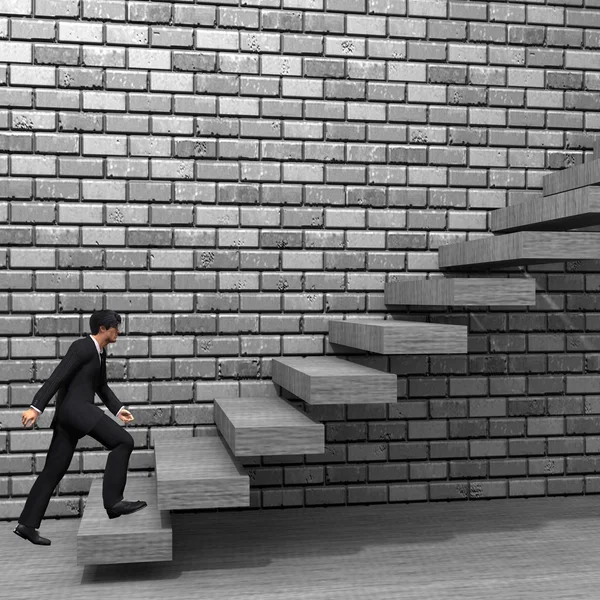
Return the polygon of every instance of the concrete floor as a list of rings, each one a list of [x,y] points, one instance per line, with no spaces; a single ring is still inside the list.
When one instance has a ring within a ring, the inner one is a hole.
[[[0,521],[0,597],[15,600],[93,599],[126,598],[131,600],[172,599],[278,600],[383,599],[560,599],[598,598],[600,585],[600,495],[579,497],[549,497],[545,498],[250,511],[173,512],[173,561],[92,566],[76,566],[76,537],[80,519],[45,519],[38,531],[53,541],[51,547],[36,546],[12,533],[16,521]]]

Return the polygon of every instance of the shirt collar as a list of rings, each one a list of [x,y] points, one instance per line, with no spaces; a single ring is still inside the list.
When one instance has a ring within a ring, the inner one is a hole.
[[[101,350],[99,345],[96,339],[91,335],[90,336],[93,341],[94,341],[98,354],[101,354]]]

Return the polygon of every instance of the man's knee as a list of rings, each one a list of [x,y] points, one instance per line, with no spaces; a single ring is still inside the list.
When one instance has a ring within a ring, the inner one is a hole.
[[[127,435],[124,437],[122,442],[124,446],[126,446],[129,450],[133,450],[134,446],[134,440],[132,436],[127,432],[123,432]]]

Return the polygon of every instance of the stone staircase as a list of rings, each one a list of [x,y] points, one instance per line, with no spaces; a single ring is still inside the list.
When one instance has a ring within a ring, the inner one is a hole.
[[[324,425],[311,420],[283,398],[251,397],[214,399],[215,436],[158,441],[155,445],[155,472],[152,477],[129,477],[125,497],[145,500],[149,506],[133,514],[109,521],[102,505],[100,479],[92,483],[77,538],[77,564],[99,564],[173,560],[170,510],[249,506],[249,478],[236,456],[324,453]],[[545,176],[541,197],[492,212],[491,229],[494,235],[440,247],[438,255],[440,269],[477,269],[583,259],[600,258],[600,233],[563,231],[600,224],[600,186],[600,159]],[[272,381],[307,404],[393,403],[397,401],[397,376],[331,355],[305,357],[281,357],[272,360]],[[329,321],[329,342],[346,348],[387,355],[440,354],[467,353],[467,327],[390,319],[351,319]],[[467,277],[411,279],[385,284],[385,301],[387,306],[533,306],[535,302],[535,280],[505,275],[501,277]]]

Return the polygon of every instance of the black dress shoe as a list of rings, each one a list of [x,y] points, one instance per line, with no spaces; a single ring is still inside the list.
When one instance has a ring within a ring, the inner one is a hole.
[[[147,506],[147,503],[144,501],[133,501],[121,500],[111,507],[106,509],[108,515],[110,519],[117,518],[124,514],[129,514],[137,511]]]
[[[50,545],[52,540],[40,536],[36,529],[23,525],[19,523],[13,531],[18,535],[23,538],[28,540],[34,544],[39,545]]]

